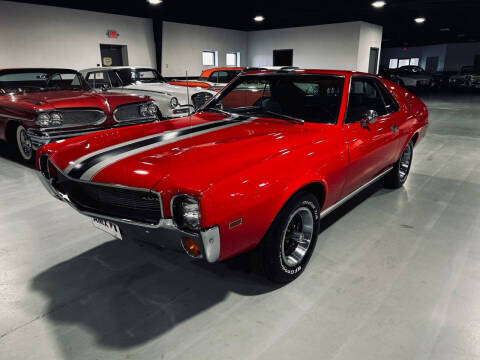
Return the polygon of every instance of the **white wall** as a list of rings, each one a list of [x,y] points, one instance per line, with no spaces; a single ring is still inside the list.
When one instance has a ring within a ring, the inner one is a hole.
[[[380,65],[380,56],[382,41],[383,31],[383,27],[365,22],[360,22],[360,31],[358,52],[357,59],[357,66],[356,70],[359,71],[368,72],[369,67],[370,51],[371,48],[375,48],[379,49],[379,56],[377,62],[378,62],[376,71],[378,74],[378,69]]]
[[[156,66],[152,21],[148,19],[100,13],[56,7],[10,2],[0,0],[0,67],[61,67],[79,69],[94,67],[101,62],[100,49],[99,43],[105,44],[128,45],[129,65]],[[117,30],[121,36],[117,39],[109,39],[106,34],[109,29]]]
[[[248,32],[248,62],[250,66],[273,66],[273,49],[293,49],[293,66],[298,66],[304,68],[316,68],[361,71],[368,71],[368,65],[370,46],[381,48],[382,27],[360,22],[343,23],[270,30]]]
[[[203,69],[208,67],[202,66],[202,51],[207,50],[218,51],[218,56],[219,66],[225,66],[226,58],[226,52],[240,52],[240,56],[241,66],[247,66],[247,32],[218,28],[202,26],[168,22],[163,22],[162,53],[162,75],[168,77],[184,77],[187,70],[190,76],[199,76]]]

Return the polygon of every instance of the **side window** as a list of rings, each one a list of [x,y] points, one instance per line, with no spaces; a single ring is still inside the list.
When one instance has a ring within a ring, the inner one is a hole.
[[[110,86],[110,84],[107,72],[100,71],[102,72],[94,72],[87,74],[87,81],[90,87],[97,89],[102,88],[103,85],[107,85]]]
[[[117,87],[121,87],[122,85],[121,81],[119,77],[115,71],[109,71],[108,73],[111,85],[113,88]]]
[[[378,87],[382,96],[383,100],[385,104],[386,112],[386,114],[390,114],[396,112],[400,110],[400,106],[399,105],[393,96],[383,84],[378,80],[376,80],[377,87]]]
[[[380,117],[388,113],[384,103],[382,96],[375,83],[376,80],[372,78],[353,78],[351,82],[350,94],[349,95],[349,100],[346,123],[350,123],[359,122],[368,110],[375,110]]]

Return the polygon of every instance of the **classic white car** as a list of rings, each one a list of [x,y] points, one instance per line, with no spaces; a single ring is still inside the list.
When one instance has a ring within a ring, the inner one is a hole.
[[[191,113],[201,106],[217,93],[199,87],[193,88],[188,88],[169,84],[155,69],[146,67],[136,67],[122,66],[120,67],[101,67],[86,69],[80,71],[89,84],[91,88],[125,93],[148,96],[154,100],[160,111],[159,117],[168,118],[182,117]]]

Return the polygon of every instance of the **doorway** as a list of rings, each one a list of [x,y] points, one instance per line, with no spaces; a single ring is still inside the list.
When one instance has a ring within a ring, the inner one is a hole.
[[[378,66],[379,48],[375,48],[371,47],[370,50],[369,63],[368,72],[372,74],[377,74]]]
[[[126,45],[118,45],[100,44],[101,60],[102,66],[106,67],[111,66],[128,66],[128,54]]]
[[[284,66],[288,67],[289,66],[293,66],[293,49],[285,49],[281,50],[273,50],[273,66]]]
[[[429,73],[434,73],[438,71],[439,56],[433,56],[431,57],[427,57],[426,62],[425,70]]]

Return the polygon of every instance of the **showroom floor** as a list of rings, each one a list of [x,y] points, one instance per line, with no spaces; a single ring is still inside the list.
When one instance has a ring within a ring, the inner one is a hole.
[[[431,96],[425,98],[431,113],[429,134],[416,149],[413,170],[404,189],[389,192],[376,185],[326,219],[314,255],[306,272],[292,284],[280,288],[273,286],[257,275],[248,273],[242,259],[224,264],[207,265],[190,260],[185,255],[113,240],[107,235],[92,228],[90,221],[54,199],[43,189],[32,170],[6,158],[4,148],[0,160],[0,359],[280,359],[426,359],[480,359],[480,95],[463,97]]]

